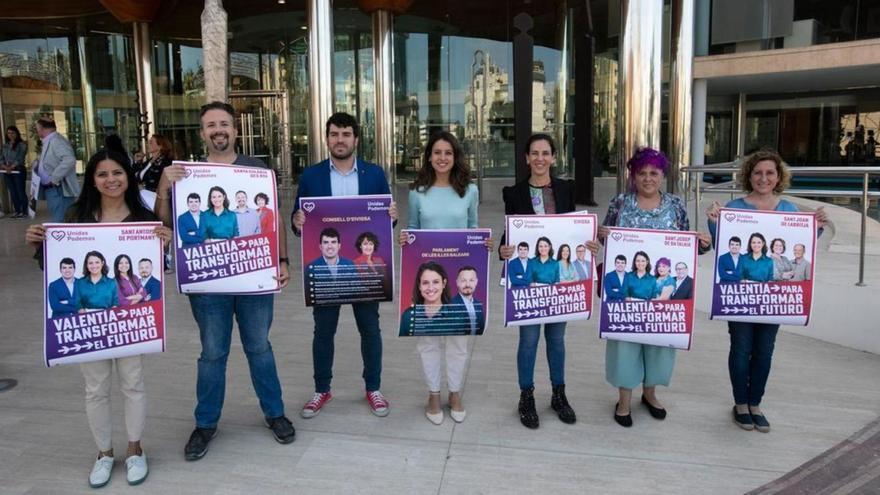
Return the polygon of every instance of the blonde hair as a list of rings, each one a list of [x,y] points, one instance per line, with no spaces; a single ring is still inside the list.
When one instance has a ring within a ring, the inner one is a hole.
[[[781,157],[776,151],[769,149],[761,149],[749,155],[745,160],[741,166],[738,179],[741,189],[745,192],[750,193],[753,191],[750,180],[755,167],[762,161],[770,161],[774,162],[779,179],[777,184],[774,189],[774,193],[780,194],[790,186],[791,180],[791,174],[788,167],[783,161]]]

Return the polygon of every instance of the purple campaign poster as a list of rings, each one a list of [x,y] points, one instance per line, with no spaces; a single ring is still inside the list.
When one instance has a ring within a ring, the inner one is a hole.
[[[813,280],[816,258],[817,226],[814,213],[743,210],[721,208],[716,233],[716,253],[711,318],[732,321],[797,325],[808,325],[812,308]]]
[[[172,190],[172,202],[174,209],[177,283],[181,293],[214,294],[258,294],[278,292],[279,254],[277,227],[278,206],[274,171],[266,168],[207,163],[174,162],[185,167],[186,178],[175,183]]]
[[[407,230],[407,243],[402,247],[399,307],[399,336],[476,335],[483,335],[488,318],[489,253],[485,244],[491,236],[491,229],[454,229],[450,230]]]
[[[46,238],[44,250],[44,358],[47,366],[95,361],[165,351],[163,255],[162,241],[153,233],[159,222],[138,222],[111,224],[46,224]]]
[[[507,287],[505,293],[505,326],[510,326],[589,319],[591,314],[594,279],[594,262],[592,254],[585,246],[586,241],[595,239],[597,228],[596,214],[575,214],[506,216],[506,242],[514,247],[514,254],[507,262]]]
[[[307,218],[302,231],[302,269],[305,302],[307,306],[322,305],[334,305],[372,301],[391,301],[394,275],[392,228],[392,221],[388,213],[392,199],[391,195],[365,195],[342,197],[317,197],[301,198],[300,206]]]
[[[606,241],[599,330],[601,338],[690,350],[694,318],[698,245],[697,233],[692,232],[618,228],[610,228]]]

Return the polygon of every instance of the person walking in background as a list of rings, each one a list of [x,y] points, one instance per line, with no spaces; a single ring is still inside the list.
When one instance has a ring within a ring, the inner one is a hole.
[[[28,200],[26,192],[26,172],[25,162],[27,151],[27,144],[21,139],[21,134],[16,126],[9,126],[6,130],[6,138],[0,156],[0,169],[3,173],[5,184],[11,198],[12,218],[27,218],[27,208]]]
[[[56,125],[54,121],[46,118],[39,118],[36,124],[36,131],[42,142],[42,149],[38,163],[34,171],[39,181],[38,199],[45,200],[50,213],[50,220],[55,223],[61,223],[67,210],[80,193],[80,186],[76,176],[76,160],[74,151],[68,140],[56,131]],[[119,156],[126,163],[127,157]]]

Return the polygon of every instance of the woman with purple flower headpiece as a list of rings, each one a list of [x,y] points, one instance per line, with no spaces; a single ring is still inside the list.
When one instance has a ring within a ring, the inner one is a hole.
[[[604,239],[608,233],[607,227],[618,227],[686,231],[690,229],[684,202],[678,197],[660,190],[670,163],[662,152],[647,147],[639,149],[627,163],[629,175],[628,191],[612,199],[602,226],[598,232],[598,239]],[[666,411],[657,398],[655,390],[657,385],[668,386],[673,372],[676,350],[672,348],[609,340],[606,344],[606,380],[619,389],[619,401],[615,407],[614,418],[621,426],[630,427],[632,423],[630,404],[633,389],[642,384],[643,392],[641,400],[655,419],[665,419]],[[700,251],[707,250],[711,244],[711,237],[707,234],[700,233]],[[594,252],[598,250],[598,244],[591,242],[589,246]],[[658,284],[659,297],[663,299],[663,289]],[[668,273],[669,263],[666,259],[666,268]],[[656,264],[661,265],[662,259]]]

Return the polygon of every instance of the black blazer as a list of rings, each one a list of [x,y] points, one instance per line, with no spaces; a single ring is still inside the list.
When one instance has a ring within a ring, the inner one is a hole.
[[[684,300],[692,298],[693,286],[693,277],[687,276],[682,283],[678,289],[674,291],[670,298],[672,300]]]
[[[171,165],[172,161],[170,157],[162,156],[156,160],[150,168],[149,168],[141,179],[140,175],[141,171],[146,167],[149,161],[137,162],[132,165],[135,175],[138,177],[139,183],[143,185],[145,189],[156,192],[162,172],[167,166]]]
[[[528,178],[511,186],[504,187],[502,191],[506,215],[531,215],[535,214],[530,195]],[[551,185],[553,192],[557,214],[569,213],[575,211],[576,207],[574,197],[574,181],[561,179],[555,177],[551,179]],[[499,247],[499,258],[500,256],[500,247],[505,245],[505,237],[503,234]]]

